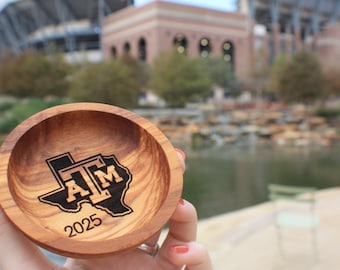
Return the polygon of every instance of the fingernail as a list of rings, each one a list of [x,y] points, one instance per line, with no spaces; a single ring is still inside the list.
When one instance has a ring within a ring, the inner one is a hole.
[[[182,254],[188,252],[189,248],[188,246],[184,245],[174,245],[170,247],[172,251],[176,252],[174,253]]]
[[[175,148],[176,152],[180,154],[181,154],[181,155],[185,161],[186,159],[186,155],[184,151],[178,148]]]
[[[184,199],[181,198],[179,201],[179,204],[184,205],[185,201],[184,203]]]

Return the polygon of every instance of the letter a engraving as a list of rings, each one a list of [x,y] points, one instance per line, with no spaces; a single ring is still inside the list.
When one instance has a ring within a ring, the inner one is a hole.
[[[67,189],[67,194],[68,192],[67,199],[66,199],[68,203],[72,202],[76,200],[75,194],[81,193],[80,194],[80,196],[84,197],[88,195],[90,191],[82,189],[81,187],[77,185],[75,181],[73,179],[69,181],[67,181],[65,182],[65,186]]]

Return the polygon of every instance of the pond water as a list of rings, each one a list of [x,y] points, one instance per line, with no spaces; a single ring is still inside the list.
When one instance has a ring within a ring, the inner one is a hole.
[[[328,147],[286,147],[260,143],[261,144],[230,145],[193,150],[184,148],[187,154],[187,167],[184,186],[183,197],[192,202],[196,207],[200,218],[204,218],[254,205],[268,200],[267,185],[271,183],[276,183],[303,186],[313,186],[319,189],[334,187],[340,185],[340,146]]]

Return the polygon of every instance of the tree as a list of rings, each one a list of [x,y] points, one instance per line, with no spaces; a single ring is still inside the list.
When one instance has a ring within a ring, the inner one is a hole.
[[[277,56],[274,61],[271,67],[270,68],[269,73],[268,90],[270,91],[277,92],[275,93],[279,92],[280,84],[281,77],[287,64],[288,64],[287,59],[285,56],[286,55],[280,54],[282,55]]]
[[[182,107],[188,102],[193,101],[197,101],[209,95],[210,91],[211,83],[209,79],[209,76],[205,71],[199,60],[196,58],[190,58],[173,50],[161,53],[152,63],[151,72],[151,80],[150,84],[155,93],[165,99],[169,106],[176,107]]]
[[[200,61],[204,68],[205,68],[205,72],[209,75],[211,82],[216,84],[226,89],[226,88],[230,87],[235,80],[235,77],[233,72],[229,63],[228,63],[221,57],[209,57],[205,58],[201,58]]]
[[[122,56],[121,60],[123,64],[127,66],[130,70],[132,78],[135,80],[138,85],[140,89],[145,88],[148,84],[150,75],[149,72],[149,68],[148,64],[142,61],[140,61],[135,58],[131,57],[131,55],[130,54],[126,54]]]
[[[72,98],[78,101],[86,101],[108,103],[123,107],[131,107],[136,105],[138,101],[139,87],[136,81],[132,76],[131,71],[121,60],[109,60],[99,63],[87,63],[82,65],[77,73],[74,74],[69,95]]]
[[[311,53],[304,51],[302,51],[297,53],[289,63],[282,69],[282,73],[279,77],[279,94],[282,99],[287,102],[297,102],[310,103],[323,96],[324,79],[322,70],[320,65],[315,56]]]
[[[4,58],[0,67],[0,92],[3,94],[12,95],[20,97],[43,97],[51,95],[63,97],[67,91],[68,87],[68,82],[67,78],[71,72],[72,68],[70,65],[65,62],[60,54],[54,54],[47,56],[41,53],[30,51],[28,51],[21,54]]]
[[[330,68],[332,69],[327,69],[324,74],[325,78],[325,98],[329,98],[337,96],[339,96],[340,92],[340,68]]]

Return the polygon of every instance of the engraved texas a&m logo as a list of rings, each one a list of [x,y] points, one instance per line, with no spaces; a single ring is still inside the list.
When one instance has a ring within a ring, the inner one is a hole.
[[[41,202],[59,207],[62,211],[69,212],[80,212],[82,203],[89,203],[94,207],[105,211],[113,217],[126,215],[134,211],[124,203],[125,194],[129,188],[129,185],[132,180],[132,176],[127,168],[120,164],[114,155],[108,156],[97,155],[75,162],[69,152],[46,160],[49,167],[55,178],[58,182],[60,187],[45,194],[38,197]]]

